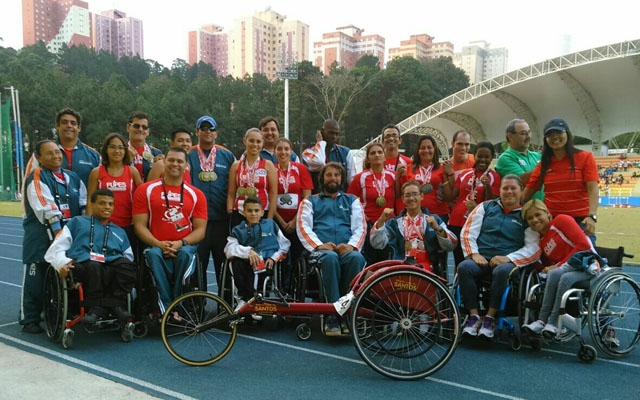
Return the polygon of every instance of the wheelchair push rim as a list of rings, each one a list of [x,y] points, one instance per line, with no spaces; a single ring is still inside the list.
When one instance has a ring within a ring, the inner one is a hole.
[[[402,380],[414,380],[423,378],[437,371],[447,363],[455,349],[459,332],[459,311],[449,290],[438,278],[422,271],[397,269],[384,273],[367,283],[359,293],[351,309],[351,322],[354,344],[360,356],[375,371],[390,378]]]

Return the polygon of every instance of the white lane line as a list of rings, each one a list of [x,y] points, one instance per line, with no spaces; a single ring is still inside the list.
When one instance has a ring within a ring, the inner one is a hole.
[[[364,361],[341,356],[316,350],[308,349],[289,344],[243,334],[238,334],[238,336],[248,339],[261,342],[305,352],[325,357],[332,358],[362,365],[367,365]],[[522,398],[516,397],[505,394],[489,391],[458,383],[430,377],[424,379],[438,383],[456,387],[462,389],[496,397],[512,400],[525,400]]]
[[[2,242],[0,242],[0,245],[3,246],[21,247],[22,247],[22,244],[14,244]]]
[[[13,342],[40,352],[48,354],[56,358],[59,358],[80,367],[86,368],[115,378],[124,381],[143,387],[168,396],[183,400],[196,400],[196,399],[181,393],[155,385],[155,384],[131,377],[115,371],[60,353],[47,348],[0,333],[0,338]]]
[[[2,284],[15,287],[19,288],[23,287],[21,285],[8,282],[2,281],[0,281],[0,284]]]
[[[597,361],[600,362],[605,362],[624,366],[636,368],[640,368],[640,364],[636,364],[617,360],[613,359],[608,359],[598,358]],[[576,353],[571,353],[558,350],[548,349],[542,349],[542,351],[553,353],[570,356],[575,357],[576,357]]]
[[[22,263],[22,260],[21,259],[17,259],[5,257],[0,256],[0,259],[5,260],[11,261],[15,261],[21,263]]]

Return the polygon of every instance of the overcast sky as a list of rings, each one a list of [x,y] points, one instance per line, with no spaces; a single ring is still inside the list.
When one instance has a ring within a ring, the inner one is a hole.
[[[611,0],[604,2],[590,2],[570,0],[539,0],[531,2],[497,0],[475,1],[461,0],[433,1],[400,0],[384,2],[371,2],[326,0],[319,2],[299,0],[243,1],[183,0],[174,1],[150,0],[89,0],[89,11],[96,13],[115,8],[143,21],[145,58],[155,60],[169,68],[175,58],[187,59],[187,32],[206,24],[215,24],[230,29],[236,19],[247,17],[268,7],[290,19],[299,20],[310,26],[310,53],[313,42],[320,41],[322,33],[335,31],[338,26],[354,25],[364,30],[364,34],[378,34],[385,38],[387,50],[397,46],[411,35],[424,33],[435,36],[435,41],[451,41],[457,52],[470,41],[485,40],[493,47],[507,47],[509,51],[509,69],[515,69],[563,54],[565,50],[571,52],[612,43],[640,38],[640,25],[637,21],[637,11],[632,0]],[[0,46],[22,48],[22,0],[1,0]]]

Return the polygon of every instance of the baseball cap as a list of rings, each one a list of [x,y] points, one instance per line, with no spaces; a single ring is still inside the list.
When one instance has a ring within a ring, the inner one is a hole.
[[[568,124],[567,123],[564,119],[558,118],[554,118],[549,121],[544,125],[544,129],[543,131],[545,135],[550,131],[553,130],[561,131],[565,131],[569,130]]]
[[[215,120],[210,116],[203,116],[199,118],[196,123],[196,129],[200,128],[203,123],[207,122],[215,129],[217,129],[217,124]]]

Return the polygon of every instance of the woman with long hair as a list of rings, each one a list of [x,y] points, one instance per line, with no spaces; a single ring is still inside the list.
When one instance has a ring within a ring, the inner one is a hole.
[[[489,142],[481,142],[477,144],[474,156],[475,160],[474,167],[464,170],[454,180],[454,172],[451,164],[444,164],[444,172],[445,176],[444,193],[446,201],[456,201],[450,213],[449,224],[450,230],[459,238],[462,227],[465,223],[468,215],[480,203],[495,198],[500,188],[500,176],[489,167],[495,155],[494,146]],[[464,260],[462,250],[459,243],[454,250],[454,260],[456,266]]]
[[[384,146],[380,143],[371,143],[366,148],[366,155],[363,164],[364,170],[356,175],[349,185],[347,192],[358,197],[363,207],[365,216],[367,223],[367,232],[371,230],[372,225],[379,219],[385,208],[393,208],[396,197],[395,194],[395,172],[385,168],[385,159]],[[363,253],[369,265],[388,257],[388,251],[384,250],[377,250],[371,247],[369,240],[369,236],[367,234],[363,248]]]
[[[271,161],[260,158],[263,142],[262,132],[257,128],[249,128],[245,134],[243,140],[245,151],[242,157],[231,166],[229,174],[229,182],[227,196],[227,212],[231,214],[230,225],[230,230],[244,220],[242,213],[244,200],[249,197],[258,197],[262,202],[267,213],[266,218],[272,219],[276,213],[278,176],[274,165]]]
[[[89,198],[96,189],[110,189],[114,195],[114,209],[109,221],[124,229],[129,239],[132,249],[137,250],[137,242],[132,225],[132,208],[133,194],[137,186],[143,183],[141,176],[137,168],[131,165],[131,157],[126,140],[118,133],[110,133],[105,138],[101,147],[101,165],[93,169],[89,175],[87,191]],[[87,214],[91,213],[91,202],[87,203]],[[139,255],[136,250],[135,255]]]
[[[595,227],[599,197],[598,190],[598,171],[594,156],[591,152],[579,150],[573,146],[572,134],[566,121],[557,117],[544,125],[544,143],[541,161],[534,169],[523,193],[523,202],[530,200],[534,193],[544,185],[545,203],[554,217],[560,214],[565,214],[574,218],[594,243],[595,241]]]

